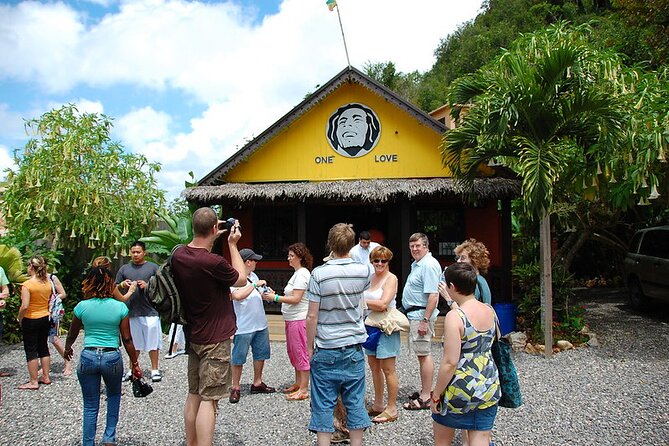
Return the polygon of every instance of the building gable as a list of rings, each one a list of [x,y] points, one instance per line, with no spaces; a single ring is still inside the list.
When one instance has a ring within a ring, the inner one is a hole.
[[[272,126],[200,181],[199,185],[212,185],[226,183],[249,183],[289,181],[331,181],[357,179],[449,177],[450,173],[442,167],[439,144],[446,127],[352,67],[343,71]]]

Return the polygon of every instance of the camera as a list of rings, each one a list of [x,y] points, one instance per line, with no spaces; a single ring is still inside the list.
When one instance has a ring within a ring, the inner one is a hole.
[[[265,285],[264,285],[257,287],[257,289],[260,294],[264,294],[269,292],[269,288]]]
[[[218,229],[221,230],[225,230],[223,229],[230,231],[235,224],[236,220],[234,217],[230,217],[224,221],[218,223]],[[241,228],[241,225],[238,225],[239,228]]]

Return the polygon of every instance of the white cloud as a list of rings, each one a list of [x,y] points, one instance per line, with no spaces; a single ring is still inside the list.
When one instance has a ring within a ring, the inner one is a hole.
[[[13,150],[3,145],[0,145],[0,178],[5,179],[6,175],[4,171],[7,168],[16,169],[16,165],[13,158]]]
[[[47,96],[54,93],[72,93],[76,98],[78,86],[87,86],[86,99],[76,100],[82,111],[102,111],[105,105],[91,94],[90,89],[128,85],[135,89],[147,88],[168,96],[173,89],[179,89],[207,108],[199,116],[189,117],[189,128],[183,131],[166,112],[146,106],[129,112],[115,121],[115,129],[125,146],[165,165],[160,177],[167,181],[175,180],[182,170],[179,188],[191,168],[199,178],[231,155],[245,139],[258,134],[287,112],[318,84],[324,83],[347,65],[336,12],[328,12],[324,0],[283,0],[277,13],[259,20],[249,15],[255,8],[243,8],[231,2],[209,3],[180,0],[128,0],[121,2],[118,9],[93,22],[88,22],[86,14],[62,3],[22,2],[14,6],[0,6],[0,77],[41,87]],[[410,2],[403,0],[338,0],[352,65],[361,69],[366,62],[393,61],[400,71],[428,70],[433,62],[433,53],[439,42],[460,23],[474,17],[483,1],[429,0]],[[112,0],[88,0],[108,7]],[[0,117],[10,112],[0,106]]]

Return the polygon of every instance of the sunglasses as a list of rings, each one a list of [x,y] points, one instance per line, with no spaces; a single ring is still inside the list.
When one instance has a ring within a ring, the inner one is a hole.
[[[388,260],[386,259],[376,259],[372,260],[372,263],[380,263],[384,264],[388,263]]]

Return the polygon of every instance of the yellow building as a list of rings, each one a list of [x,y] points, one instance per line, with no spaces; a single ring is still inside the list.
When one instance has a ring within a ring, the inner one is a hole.
[[[328,229],[337,222],[353,223],[355,231],[370,230],[373,240],[388,246],[395,254],[391,267],[402,282],[409,272],[411,260],[408,250],[408,238],[414,231],[428,234],[432,254],[444,265],[453,261],[453,247],[467,238],[474,237],[485,243],[491,253],[492,266],[488,278],[496,301],[510,297],[511,240],[510,215],[510,199],[520,194],[520,184],[518,179],[498,176],[492,168],[488,175],[475,180],[471,201],[467,201],[442,164],[439,146],[444,132],[447,114],[442,109],[436,110],[437,120],[354,68],[346,68],[278,121],[199,181],[198,186],[185,190],[187,201],[202,205],[222,204],[226,217],[235,216],[242,224],[244,235],[239,247],[250,247],[264,256],[258,267],[260,277],[266,277],[273,288],[282,290],[292,272],[285,259],[287,246],[297,241],[305,242],[317,260],[327,255],[325,243]]]

